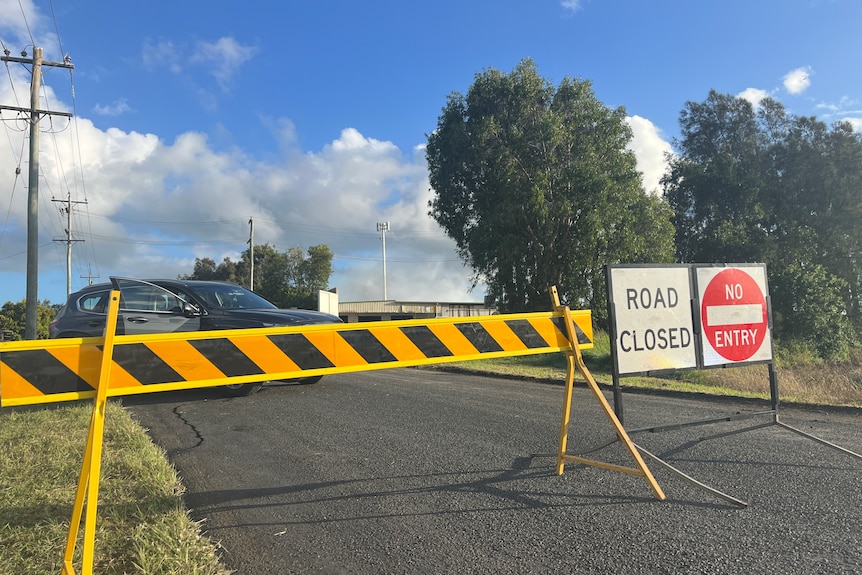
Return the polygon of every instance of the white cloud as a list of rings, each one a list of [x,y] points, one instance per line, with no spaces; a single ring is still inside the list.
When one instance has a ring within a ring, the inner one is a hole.
[[[223,37],[215,42],[198,42],[193,53],[190,58],[191,62],[205,64],[223,89],[227,89],[231,80],[241,67],[245,63],[251,59],[257,51],[256,47],[242,45],[233,38]]]
[[[180,49],[171,42],[166,41],[153,42],[149,39],[145,41],[142,53],[142,60],[145,67],[149,70],[156,70],[163,67],[167,67],[172,73],[177,74],[182,73],[182,68],[180,64]]]
[[[192,64],[205,66],[205,72],[215,78],[222,90],[228,90],[231,82],[243,65],[254,57],[258,50],[256,47],[241,45],[236,39],[229,37],[223,37],[214,42],[198,41],[194,47],[191,54],[185,62]],[[144,42],[142,53],[142,60],[145,68],[152,71],[165,68],[178,75],[184,72],[179,55],[186,51],[185,47],[166,40],[155,42],[149,39]],[[207,91],[201,90],[202,94]]]
[[[238,260],[248,241],[248,218],[255,218],[255,243],[269,243],[281,251],[293,246],[329,245],[335,255],[331,285],[338,288],[341,301],[382,299],[382,247],[375,223],[389,220],[392,229],[387,234],[387,290],[389,297],[403,300],[482,301],[484,290],[468,293],[471,273],[457,260],[454,244],[427,214],[430,191],[423,149],[418,149],[408,158],[392,143],[369,138],[350,127],[317,152],[297,149],[293,123],[283,119],[269,120],[273,140],[282,146],[282,160],[262,161],[235,149],[217,151],[203,134],[188,131],[169,143],[152,134],[99,129],[89,120],[79,117],[70,130],[42,140],[40,223],[40,298],[59,303],[65,296],[65,245],[50,240],[64,236],[65,222],[50,197],[75,200],[72,225],[74,239],[86,240],[73,245],[73,290],[84,286],[90,273],[105,282],[110,275],[141,277],[171,277],[192,272],[195,257]],[[23,292],[26,245],[26,189],[20,175],[16,180],[13,156],[0,156],[0,189],[17,191],[2,208],[9,211],[5,237],[0,246],[0,277],[5,278],[0,299],[19,301]],[[24,131],[7,130],[15,149],[24,149]]]
[[[862,117],[845,117],[840,121],[848,122],[853,128],[854,132],[862,133]]]
[[[856,132],[862,132],[862,111],[859,100],[854,99],[847,96],[842,96],[837,103],[829,102],[820,102],[814,107],[822,112],[819,117],[825,121],[842,121],[850,123]]]
[[[582,8],[582,0],[561,0],[561,6],[567,11],[574,13],[579,12]]]
[[[755,109],[758,108],[762,100],[770,96],[770,94],[765,90],[753,88],[749,88],[738,94],[738,97],[747,100]]]
[[[50,240],[63,236],[66,223],[50,199],[68,197],[88,204],[74,204],[72,227],[75,239],[86,240],[73,246],[73,290],[84,286],[90,273],[104,282],[110,276],[171,277],[192,272],[195,257],[238,259],[248,242],[248,218],[255,218],[255,243],[269,243],[281,251],[293,246],[329,245],[335,255],[331,285],[338,288],[341,301],[382,299],[382,248],[376,224],[387,220],[391,227],[386,236],[388,297],[402,300],[481,301],[485,292],[481,286],[470,292],[471,271],[463,267],[450,240],[427,213],[431,193],[423,146],[416,146],[408,157],[393,143],[367,137],[354,128],[345,128],[339,136],[317,151],[300,150],[291,120],[264,118],[275,146],[279,146],[281,158],[264,161],[233,148],[220,152],[203,133],[185,132],[170,143],[152,134],[98,128],[87,118],[78,118],[69,130],[42,140],[42,172],[40,297],[55,302],[64,300],[65,284],[64,245]],[[0,276],[5,279],[0,299],[21,300],[26,247],[26,191],[20,177],[16,182],[13,156],[0,156],[0,189],[18,190],[3,209],[10,211],[4,240],[0,247]],[[650,121],[636,116],[629,119],[635,135],[633,147],[648,190],[655,189],[664,170],[663,153],[671,149]],[[22,149],[25,133],[8,130],[14,149]],[[9,97],[0,86],[0,98]]]
[[[649,193],[660,194],[659,183],[667,168],[666,155],[672,153],[672,145],[663,139],[660,132],[653,123],[642,117],[636,115],[626,118],[632,129],[634,136],[630,146],[636,157],[638,170],[643,173],[643,182],[645,190]]]
[[[106,116],[118,116],[133,111],[124,97],[109,104],[103,105],[97,103],[94,107],[94,113]]]
[[[37,9],[33,0],[0,0],[0,27],[4,34],[3,41],[6,47],[12,51],[15,56],[19,55],[21,48],[32,44],[31,35],[31,30],[38,30],[43,19]]]
[[[810,82],[811,71],[810,67],[801,67],[793,70],[784,76],[783,81],[785,89],[792,94],[799,94],[805,91],[810,86],[811,80]]]

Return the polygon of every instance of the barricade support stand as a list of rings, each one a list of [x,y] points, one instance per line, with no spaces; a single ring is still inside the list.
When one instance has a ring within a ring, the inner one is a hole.
[[[66,545],[62,575],[76,575],[73,565],[75,551],[82,518],[84,518],[84,531],[81,568],[81,575],[92,575],[94,562],[95,534],[106,407],[112,360],[113,345],[119,311],[120,293],[115,287],[110,296],[99,382],[80,476]]]
[[[553,308],[564,313],[567,332],[572,345],[570,349],[565,352],[567,361],[566,390],[561,425],[559,447],[557,455],[556,475],[562,475],[566,461],[642,477],[647,481],[656,498],[663,501],[666,497],[663,491],[646,465],[637,448],[631,440],[585,364],[574,331],[574,326],[568,306],[561,306],[556,286],[551,286],[549,290]],[[625,446],[637,467],[626,467],[567,454],[566,450],[573,392],[574,375],[576,370],[581,373],[614,428],[618,439]]]

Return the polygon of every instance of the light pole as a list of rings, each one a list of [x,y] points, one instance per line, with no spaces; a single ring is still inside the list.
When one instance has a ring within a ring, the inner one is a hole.
[[[384,301],[388,300],[387,287],[386,260],[386,245],[385,238],[386,232],[390,230],[390,226],[389,222],[379,222],[377,225],[377,231],[381,233],[383,261],[383,297]]]

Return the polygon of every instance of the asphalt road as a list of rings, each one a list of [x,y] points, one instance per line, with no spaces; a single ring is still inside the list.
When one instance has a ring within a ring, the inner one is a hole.
[[[862,461],[775,425],[705,441],[701,437],[772,421],[766,417],[697,426],[659,433],[633,433],[633,441],[699,481],[750,504],[744,509],[718,498],[646,459],[668,499],[658,501],[643,478],[569,463],[563,476],[555,476],[553,455],[558,445],[563,386],[422,370],[400,369],[325,377],[318,385],[270,386],[247,398],[228,398],[216,389],[124,397],[124,402],[176,465],[187,487],[187,504],[210,537],[222,545],[224,563],[241,575],[301,573],[420,573],[823,574],[862,573]],[[625,394],[626,428],[633,429],[763,411],[761,403],[643,394]],[[862,412],[850,410],[817,410],[781,406],[781,421],[857,452],[862,452]],[[588,389],[576,387],[568,452],[574,453],[614,438],[613,430]],[[618,442],[588,457],[627,466],[632,462]]]

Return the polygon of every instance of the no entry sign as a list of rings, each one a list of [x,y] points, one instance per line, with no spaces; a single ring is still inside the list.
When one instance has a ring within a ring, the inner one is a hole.
[[[769,320],[766,298],[767,290],[764,266],[741,266],[737,267],[697,267],[697,275],[702,333],[702,357],[704,366],[709,366],[743,362],[767,361],[772,359],[771,339],[769,331]]]

